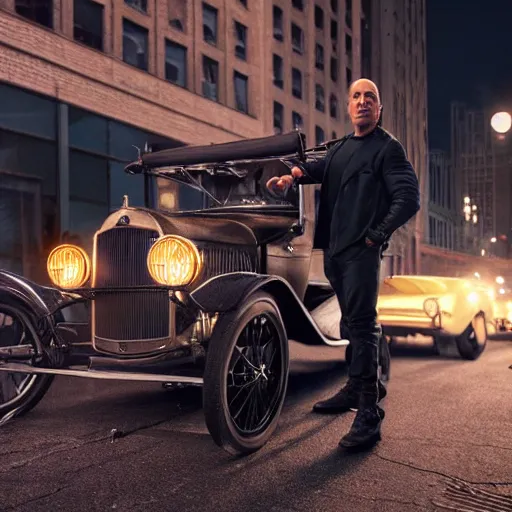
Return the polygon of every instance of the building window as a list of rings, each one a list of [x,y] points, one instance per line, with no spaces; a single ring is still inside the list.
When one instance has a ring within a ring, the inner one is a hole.
[[[352,66],[353,57],[352,50],[352,37],[346,33],[345,38],[345,47],[347,59],[348,66]]]
[[[234,73],[234,79],[235,99],[236,109],[244,113],[248,113],[248,77],[236,71]]]
[[[315,136],[316,144],[322,144],[325,140],[325,135],[323,129],[319,126],[315,126]]]
[[[291,29],[292,45],[293,51],[299,54],[303,54],[304,48],[304,34],[301,28],[292,22]]]
[[[352,28],[352,0],[346,0],[346,12],[345,21],[346,25],[348,28]]]
[[[203,83],[202,81],[203,96],[210,99],[215,101],[219,101],[218,93],[219,71],[219,63],[209,57],[203,56]]]
[[[283,11],[279,7],[274,5],[273,8],[273,34],[275,39],[282,42],[284,38],[283,33],[284,33],[283,26]]]
[[[331,0],[331,10],[334,12],[332,13],[337,13],[338,11],[338,0]]]
[[[148,30],[126,19],[123,19],[123,59],[126,63],[145,71],[148,71]]]
[[[247,0],[239,0],[239,3],[243,5],[246,9],[248,6]]]
[[[338,119],[339,115],[338,105],[338,101],[335,95],[331,93],[329,102],[330,110],[330,116],[335,119]]]
[[[234,24],[236,41],[235,46],[235,56],[242,60],[247,60],[247,53],[246,49],[247,39],[247,27],[240,23],[235,21]]]
[[[147,0],[124,0],[126,4],[135,9],[142,12],[147,12]]]
[[[332,81],[337,82],[338,80],[338,61],[335,57],[331,57],[330,62],[330,76]]]
[[[316,84],[315,91],[315,107],[318,111],[323,112],[325,111],[325,106],[324,89],[320,84]]]
[[[276,87],[283,89],[284,85],[283,70],[283,59],[279,55],[273,54],[273,82]]]
[[[274,101],[273,106],[273,122],[274,134],[279,134],[283,132],[283,127],[284,109],[283,105],[279,103]]]
[[[305,10],[304,9],[304,0],[292,0],[292,6],[297,9],[301,11]]]
[[[324,70],[324,50],[323,46],[317,43],[316,42],[315,51],[315,67],[320,70]]]
[[[208,43],[213,45],[217,45],[218,25],[218,10],[215,8],[203,2],[203,37],[204,41]]]
[[[323,30],[324,26],[324,14],[323,10],[320,6],[316,5],[315,4],[314,15],[315,23],[315,27],[318,29]]]
[[[187,6],[187,0],[168,0],[168,13],[169,25],[173,28],[182,32],[186,32]]]
[[[53,0],[15,0],[15,7],[16,13],[30,20],[49,28],[53,28]]]
[[[74,39],[92,48],[103,51],[103,22],[104,8],[102,5],[90,0],[74,0]]]
[[[335,20],[331,20],[331,33],[332,47],[332,51],[338,51],[338,22]]]
[[[292,95],[298,99],[302,99],[302,75],[301,71],[295,68],[292,68]]]
[[[167,80],[182,87],[186,87],[187,83],[187,49],[183,46],[168,40],[165,40],[165,76]]]
[[[337,135],[335,131],[332,131],[332,140],[333,140],[337,139]]]
[[[294,111],[292,113],[292,123],[293,129],[297,130],[303,130],[304,126],[304,124],[302,116],[298,113]]]
[[[346,70],[346,79],[347,89],[348,89],[352,82],[352,73],[351,69],[347,67]]]

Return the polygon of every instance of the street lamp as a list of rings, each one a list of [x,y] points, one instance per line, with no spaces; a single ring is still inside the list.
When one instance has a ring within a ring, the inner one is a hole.
[[[505,281],[503,277],[502,276],[498,276],[496,279],[496,283],[502,285],[503,285]]]
[[[496,237],[492,237],[490,240],[491,243],[495,243],[497,242],[497,238]]]
[[[491,126],[497,133],[501,134],[505,134],[511,129],[512,125],[512,116],[507,112],[496,112],[492,117],[490,122]]]

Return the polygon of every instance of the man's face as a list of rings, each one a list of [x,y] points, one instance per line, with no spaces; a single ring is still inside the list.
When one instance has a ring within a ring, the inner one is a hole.
[[[349,91],[348,106],[349,115],[354,126],[363,127],[367,126],[372,128],[376,126],[378,122],[381,108],[379,91],[374,83],[369,80],[361,79],[352,84]]]

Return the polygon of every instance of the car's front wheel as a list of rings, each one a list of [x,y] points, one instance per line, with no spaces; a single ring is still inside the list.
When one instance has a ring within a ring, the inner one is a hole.
[[[53,375],[40,375],[16,372],[0,371],[0,424],[15,416],[20,416],[35,407],[45,394],[53,381]],[[0,346],[4,347],[24,345],[31,345],[35,349],[38,335],[34,319],[31,314],[7,298],[0,296]]]
[[[215,442],[227,451],[234,454],[244,454],[256,451],[266,443],[275,430],[284,401],[287,387],[289,364],[289,353],[287,336],[277,304],[271,295],[257,291],[235,310],[222,315],[218,320],[209,343],[204,376],[203,403],[206,425]]]
[[[475,360],[481,355],[485,348],[488,336],[486,322],[484,314],[480,313],[475,316],[472,321],[459,336],[438,336],[434,338],[434,347],[437,354],[444,356],[451,356],[458,355],[464,359],[471,360]]]
[[[460,355],[462,358],[470,360],[476,360],[481,355],[485,348],[488,336],[485,316],[478,313],[462,334],[456,338],[457,347]]]

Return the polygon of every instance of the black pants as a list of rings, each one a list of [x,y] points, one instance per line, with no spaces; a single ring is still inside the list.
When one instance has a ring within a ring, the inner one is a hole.
[[[363,240],[345,249],[340,255],[329,256],[328,251],[324,251],[324,272],[337,296],[342,313],[340,329],[341,337],[349,340],[352,348],[352,358],[349,369],[349,379],[361,385],[361,399],[369,405],[376,405],[379,358],[379,346],[382,334],[380,327],[377,322],[377,312],[376,307],[378,295],[381,254],[381,247],[367,247]]]

